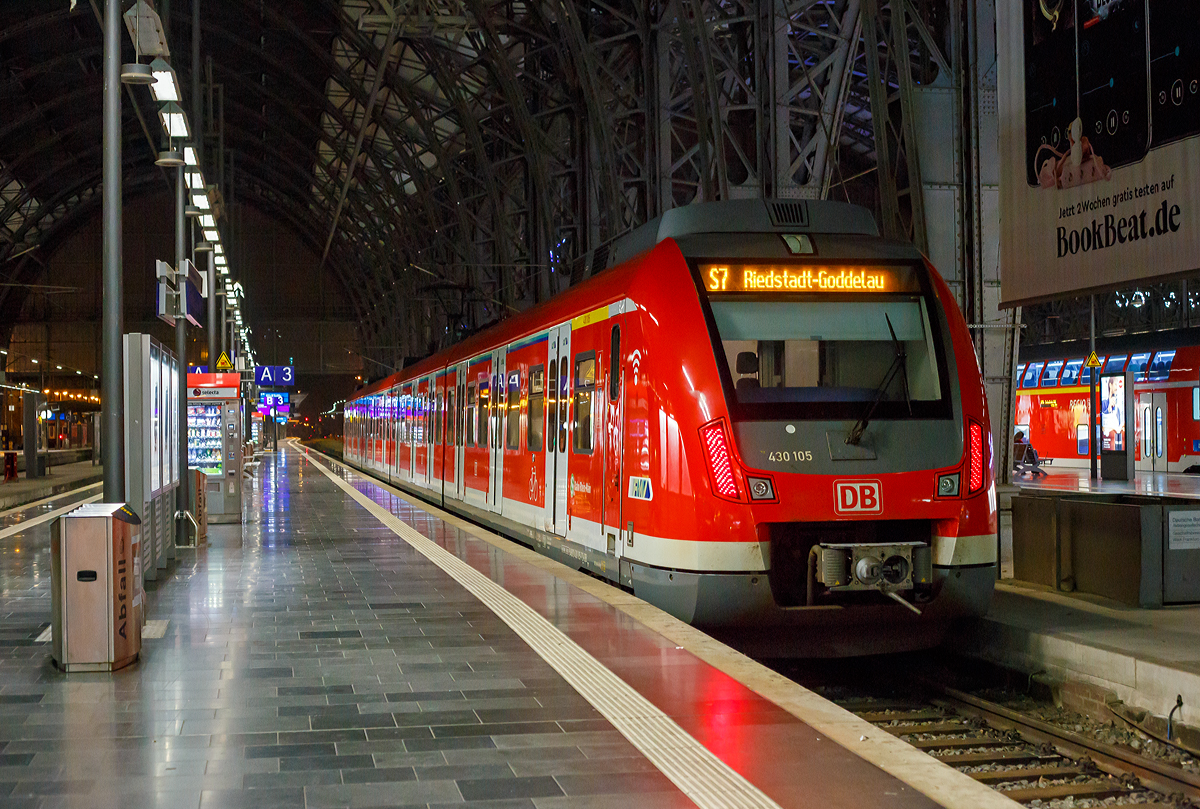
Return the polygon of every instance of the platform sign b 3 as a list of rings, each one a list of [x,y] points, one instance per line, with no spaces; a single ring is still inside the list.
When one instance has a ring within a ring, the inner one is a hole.
[[[293,366],[255,366],[255,382],[259,387],[282,386],[292,386],[295,382],[295,375]]]

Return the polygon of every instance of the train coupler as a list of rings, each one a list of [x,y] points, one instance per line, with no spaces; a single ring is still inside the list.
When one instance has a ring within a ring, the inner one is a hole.
[[[918,542],[901,542],[897,543],[879,543],[814,545],[810,551],[809,565],[808,604],[813,604],[815,583],[819,581],[831,592],[858,592],[876,590],[918,612],[916,608],[899,596],[899,592],[932,585],[932,557],[930,545]]]

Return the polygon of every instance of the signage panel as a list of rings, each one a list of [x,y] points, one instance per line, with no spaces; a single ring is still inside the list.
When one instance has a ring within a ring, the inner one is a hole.
[[[266,387],[273,386],[293,386],[295,381],[295,375],[293,366],[255,366],[255,381],[257,385]]]
[[[1200,132],[1200,57],[1194,43],[1200,41],[1200,18],[1192,4],[1167,0],[1080,0],[1064,3],[1023,0],[997,5],[998,64],[1000,149],[1001,305],[1010,306],[1192,272],[1200,245],[1200,205],[1194,192],[1200,187],[1200,161],[1195,158]]]
[[[828,266],[801,264],[780,264],[703,263],[699,268],[703,284],[709,293],[766,293],[837,294],[915,292],[919,291],[919,283],[911,269],[900,267]]]

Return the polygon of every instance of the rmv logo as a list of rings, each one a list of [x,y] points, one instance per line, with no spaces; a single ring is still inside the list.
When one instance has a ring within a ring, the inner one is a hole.
[[[873,514],[882,513],[881,490],[880,482],[876,480],[858,480],[856,481],[835,481],[835,512],[842,514]]]

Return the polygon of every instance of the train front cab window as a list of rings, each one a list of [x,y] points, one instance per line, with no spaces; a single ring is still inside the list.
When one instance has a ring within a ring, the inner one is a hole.
[[[832,414],[840,405],[851,408],[843,415],[856,414],[858,409],[882,395],[876,418],[907,415],[910,404],[915,411],[943,402],[948,393],[939,369],[944,367],[944,350],[931,325],[930,309],[922,294],[872,294],[818,298],[798,295],[792,297],[740,295],[709,300],[724,357],[734,384],[737,404],[761,408],[782,405],[808,406],[813,415]],[[897,342],[904,348],[906,373],[893,373],[885,388],[878,390],[897,360]]]
[[[597,373],[595,351],[590,351],[575,356],[574,401],[575,416],[572,447],[573,453],[590,454],[593,448],[593,430],[592,405]]]

